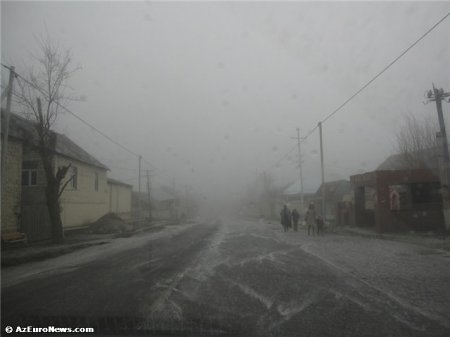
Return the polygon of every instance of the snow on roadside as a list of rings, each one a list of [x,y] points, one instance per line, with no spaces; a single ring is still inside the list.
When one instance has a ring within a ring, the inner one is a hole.
[[[68,272],[78,269],[82,265],[92,261],[104,258],[117,253],[139,247],[153,240],[173,236],[183,232],[198,224],[184,224],[164,227],[161,231],[144,233],[127,238],[120,238],[114,239],[106,244],[93,246],[82,249],[56,257],[37,262],[32,262],[2,269],[1,282],[2,288],[9,287],[30,279]]]

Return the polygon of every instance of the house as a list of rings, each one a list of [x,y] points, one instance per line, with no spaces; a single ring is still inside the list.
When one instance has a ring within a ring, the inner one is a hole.
[[[7,153],[5,158],[8,158],[2,164],[1,189],[2,187],[1,208],[1,229],[2,233],[15,232],[20,232],[21,193],[22,145],[22,141],[10,134],[8,145]],[[2,120],[2,136],[4,127],[3,118]],[[4,143],[2,138],[2,153]]]
[[[139,202],[140,204],[141,212],[141,217],[147,218],[149,215],[149,209],[151,205],[152,219],[165,220],[172,220],[179,219],[184,211],[181,208],[181,203],[179,193],[173,188],[166,186],[157,186],[159,187],[152,188],[150,192],[150,203],[148,193],[143,193],[133,192],[132,199],[132,212],[137,216],[139,209]]]
[[[151,190],[151,194],[152,208],[152,214],[153,218],[160,219],[178,219],[182,215],[180,199],[179,194],[176,190],[170,187],[166,186],[160,186]]]
[[[325,196],[325,210],[326,214],[325,219],[335,225],[350,225],[351,221],[351,213],[353,202],[353,188],[351,182],[347,180],[336,180],[338,181],[325,182],[319,187],[315,194],[314,202],[317,213],[322,215],[322,192]]]
[[[315,199],[315,193],[303,193],[303,208],[302,205],[301,185],[299,179],[286,187],[281,194],[281,199],[277,204],[277,214],[279,214],[284,204],[288,205],[291,210],[295,208],[300,212],[301,216],[305,213],[307,208],[309,204],[313,203]]]
[[[380,232],[386,232],[410,230],[419,231],[433,231],[442,229],[444,225],[444,220],[442,212],[442,202],[441,187],[437,167],[437,152],[431,148],[428,153],[429,158],[424,165],[420,167],[412,166],[404,159],[403,155],[394,155],[387,158],[375,171],[351,176],[350,179],[352,183],[355,197],[354,210],[355,221],[356,225],[364,227],[371,227]]]
[[[107,182],[109,194],[109,212],[114,213],[122,217],[127,218],[131,216],[132,192],[132,185],[130,185],[114,179],[108,178]]]
[[[50,222],[45,200],[46,179],[41,158],[38,152],[36,131],[32,122],[17,115],[11,113],[10,118],[7,156],[5,162],[5,172],[2,178],[4,191],[2,201],[2,232],[15,230],[26,233],[30,242],[50,239]],[[107,174],[108,168],[64,135],[54,132],[56,139],[54,154],[53,169],[70,164],[70,169],[63,184],[67,182],[67,186],[60,198],[61,210],[61,217],[64,231],[82,227],[96,220],[108,212],[109,208],[110,194],[107,182]],[[4,116],[2,111],[2,138],[5,130]]]

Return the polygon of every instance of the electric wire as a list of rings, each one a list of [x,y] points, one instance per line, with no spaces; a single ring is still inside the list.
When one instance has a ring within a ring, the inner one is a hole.
[[[133,151],[127,147],[118,142],[109,136],[87,121],[80,117],[72,111],[60,103],[55,101],[53,102],[62,109],[67,112],[87,126],[114,144],[118,146],[127,152],[139,158],[139,157],[150,166],[153,170],[157,170],[152,163],[142,156]],[[1,64],[2,66],[10,71],[13,71],[17,79],[23,81],[32,87],[39,92],[44,95],[48,95],[48,93],[44,90],[28,80],[10,67],[2,63]]]
[[[332,117],[351,101],[371,84],[379,77],[390,68],[406,54],[422,40],[428,35],[444,21],[450,16],[450,11],[423,34],[413,43],[407,48],[398,56],[380,71],[358,90],[328,115],[321,121],[322,125]],[[317,125],[309,131],[302,139],[301,142],[305,141],[318,129],[318,125]],[[283,160],[285,159],[286,155],[270,167],[271,168],[277,165]]]

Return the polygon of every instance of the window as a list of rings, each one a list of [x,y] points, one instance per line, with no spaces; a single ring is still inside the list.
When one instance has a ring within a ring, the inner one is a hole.
[[[37,161],[24,161],[22,165],[22,186],[36,186],[37,184],[37,169],[38,165]]]
[[[70,185],[73,189],[77,189],[77,182],[78,172],[77,167],[71,166],[70,170],[69,179],[72,179],[70,183]]]
[[[94,183],[94,187],[96,192],[98,191],[99,187],[99,176],[97,172],[95,172]]]

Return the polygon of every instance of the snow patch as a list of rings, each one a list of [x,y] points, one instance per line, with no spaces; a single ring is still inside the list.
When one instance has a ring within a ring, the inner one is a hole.
[[[240,290],[246,295],[257,300],[267,308],[265,309],[269,309],[271,308],[273,304],[273,300],[255,291],[255,290],[248,286],[239,282],[226,278],[223,277],[223,279],[235,286]]]

